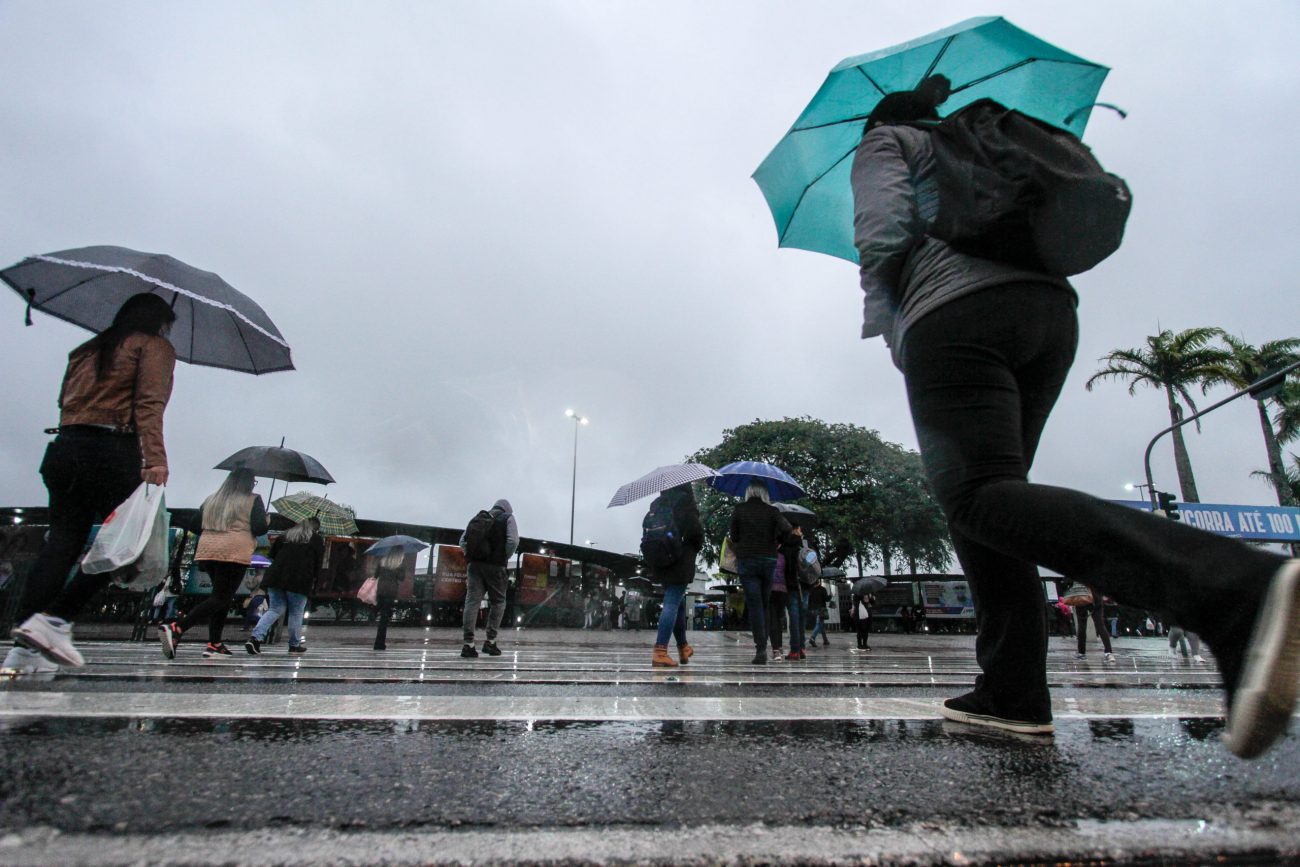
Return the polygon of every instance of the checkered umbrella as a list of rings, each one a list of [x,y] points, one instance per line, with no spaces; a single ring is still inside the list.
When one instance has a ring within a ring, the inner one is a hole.
[[[319,519],[321,532],[327,535],[356,535],[359,531],[353,510],[349,507],[306,492],[298,492],[274,500],[272,506],[280,514],[296,523],[313,517]]]
[[[617,490],[607,507],[611,507],[625,505],[646,496],[664,491],[682,484],[716,476],[717,472],[711,468],[701,464],[687,463],[659,467],[636,480],[624,485]]]

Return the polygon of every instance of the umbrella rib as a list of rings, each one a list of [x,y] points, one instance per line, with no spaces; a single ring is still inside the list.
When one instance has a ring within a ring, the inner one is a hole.
[[[842,162],[856,151],[857,145],[855,144],[846,154],[837,160],[832,165],[806,185],[791,211],[791,218],[782,231],[779,238],[778,247],[783,243],[791,225],[793,224],[793,215],[797,213],[803,199],[809,190],[824,177],[836,168]]]
[[[888,94],[864,69],[860,66],[854,68],[883,96]]]
[[[931,75],[955,38],[955,35],[949,37],[945,40],[943,45],[936,54],[920,81],[923,81]]]
[[[254,358],[250,347],[246,339],[243,334],[238,321],[235,321],[235,329],[248,356],[251,369],[255,376],[259,373],[256,362]]]
[[[38,304],[31,305],[44,312],[42,305],[47,304],[67,293],[85,284],[103,276],[99,274],[92,274],[92,275],[76,282],[69,286],[51,295],[44,299]]]

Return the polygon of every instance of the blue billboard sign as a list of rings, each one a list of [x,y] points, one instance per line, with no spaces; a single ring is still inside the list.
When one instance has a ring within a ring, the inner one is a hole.
[[[1273,542],[1287,542],[1300,541],[1300,508],[1291,507],[1178,502],[1178,511],[1182,521],[1190,526],[1222,535],[1251,540]],[[1153,510],[1149,501],[1116,501],[1122,505],[1147,511]]]

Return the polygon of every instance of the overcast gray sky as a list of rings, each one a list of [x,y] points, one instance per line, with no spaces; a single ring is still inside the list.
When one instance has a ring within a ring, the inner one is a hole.
[[[6,119],[0,174],[0,265],[34,254],[101,243],[167,253],[220,275],[264,306],[292,345],[298,371],[256,377],[180,364],[166,422],[173,506],[193,506],[222,480],[210,467],[243,445],[286,443],[318,457],[339,481],[327,490],[366,517],[455,526],[499,496],[513,500],[523,535],[567,541],[574,409],[592,418],[579,435],[576,537],[615,551],[635,549],[642,508],[605,509],[617,485],[719,440],[723,429],[756,419],[806,415],[865,426],[914,449],[901,379],[880,341],[861,341],[857,270],[848,262],[776,247],[775,229],[751,174],[841,58],[897,43],[977,15],[994,14],[1113,70],[1099,97],[1129,110],[1128,120],[1098,111],[1085,136],[1106,166],[1129,180],[1136,202],[1123,250],[1078,280],[1082,336],[1079,358],[1041,447],[1034,478],[1117,498],[1139,475],[1146,440],[1169,421],[1160,393],[1082,384],[1108,349],[1135,346],[1156,329],[1218,324],[1254,343],[1299,335],[1296,142],[1300,140],[1300,6],[1292,2],[926,2],[304,2],[0,2],[0,115]],[[0,303],[0,365],[4,366],[0,504],[45,504],[38,468],[67,352],[88,334],[46,316],[24,329],[19,298]],[[1224,408],[1189,443],[1203,501],[1271,504],[1272,492],[1248,474],[1266,463],[1253,405]],[[1157,452],[1157,484],[1177,489],[1168,445]]]

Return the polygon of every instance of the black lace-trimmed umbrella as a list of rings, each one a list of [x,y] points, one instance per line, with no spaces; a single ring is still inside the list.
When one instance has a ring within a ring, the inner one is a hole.
[[[336,481],[317,460],[306,454],[284,447],[247,447],[230,456],[213,468],[234,471],[245,468],[257,476],[290,482],[328,484]]]
[[[167,255],[140,252],[116,246],[94,246],[29,257],[0,272],[0,277],[28,303],[27,325],[32,324],[30,312],[33,308],[97,333],[107,329],[120,306],[131,296],[143,292],[155,293],[168,301],[178,316],[169,336],[180,360],[195,364],[258,374],[293,369],[289,347],[277,327],[257,304],[214,273],[203,271]]]

